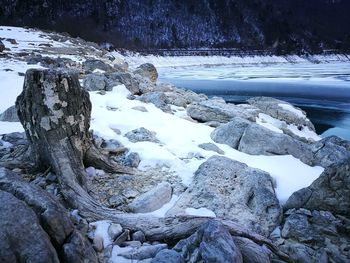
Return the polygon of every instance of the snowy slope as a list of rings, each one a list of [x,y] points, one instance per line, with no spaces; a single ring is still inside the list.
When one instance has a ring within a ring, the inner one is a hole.
[[[146,170],[152,167],[160,167],[170,173],[174,173],[179,176],[185,185],[190,185],[194,173],[200,164],[216,153],[203,150],[197,146],[202,143],[214,143],[209,136],[213,128],[185,119],[186,113],[185,108],[174,108],[175,114],[165,113],[152,104],[148,104],[135,100],[128,100],[129,91],[123,86],[118,86],[106,95],[101,95],[95,92],[89,92],[93,107],[91,126],[95,133],[107,139],[116,139],[132,151],[139,153],[141,160],[139,169]],[[309,185],[324,171],[322,167],[311,167],[291,156],[252,156],[233,149],[226,145],[217,145],[225,152],[225,156],[244,163],[252,167],[267,171],[276,181],[276,193],[282,204],[293,192]],[[38,65],[27,65],[24,61],[0,58],[0,112],[13,105],[17,95],[22,91],[23,77],[17,74],[25,72],[28,68],[39,67]],[[16,50],[28,50],[32,48],[32,40],[30,34],[33,33],[33,39],[37,41],[36,43],[48,41],[55,46],[55,41],[49,40],[47,35],[22,29],[11,28],[12,35],[5,27],[1,27],[0,37],[15,38],[20,45],[16,49],[4,41],[6,46]],[[155,132],[161,143],[141,142],[133,143],[124,137],[125,133],[140,127],[144,127]],[[0,122],[0,134],[23,130],[19,123],[11,123]],[[57,47],[71,48],[75,44],[67,43],[57,43]],[[144,106],[149,112],[142,112],[132,109],[136,106]],[[164,216],[165,210],[172,206],[170,204],[157,215]],[[134,63],[140,64],[144,62],[141,58],[138,62],[134,57]],[[81,60],[85,57],[71,56]],[[198,213],[198,211],[189,210],[189,213]],[[120,134],[115,133],[116,129],[120,130]],[[10,68],[12,71],[5,70]],[[195,158],[199,156],[204,158]]]

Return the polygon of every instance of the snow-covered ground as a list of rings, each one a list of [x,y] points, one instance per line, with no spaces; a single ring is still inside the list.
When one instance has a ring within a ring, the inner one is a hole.
[[[162,167],[170,172],[176,173],[182,180],[184,184],[189,185],[195,172],[200,164],[216,153],[203,150],[197,146],[202,143],[214,143],[209,136],[213,128],[197,123],[192,122],[186,119],[186,111],[182,108],[172,108],[176,111],[174,115],[165,113],[151,104],[146,104],[136,100],[128,100],[129,91],[123,86],[118,86],[106,95],[101,95],[95,92],[90,92],[93,107],[91,127],[95,133],[107,139],[117,139],[133,152],[139,152],[141,159],[139,169],[146,169],[150,167]],[[311,184],[324,170],[320,167],[311,167],[291,156],[252,156],[233,149],[226,145],[216,144],[225,152],[225,156],[244,163],[252,167],[267,171],[276,181],[276,193],[282,204],[292,193]],[[0,112],[13,105],[17,96],[21,91],[24,77],[17,74],[24,73],[28,68],[39,67],[38,65],[28,65],[24,62],[0,58]],[[49,41],[52,45],[56,45],[42,33],[34,33],[30,30],[4,27],[0,27],[0,37],[9,38],[15,38],[20,45],[15,48],[10,46],[11,50],[29,50],[32,42],[36,43]],[[161,143],[141,142],[133,143],[123,136],[126,132],[143,127],[155,132]],[[0,134],[23,130],[19,123],[10,123],[0,122]],[[125,60],[138,64],[145,62],[152,62],[159,66],[156,62],[136,57],[129,57]],[[149,112],[141,112],[132,108],[136,106],[144,106]],[[69,43],[57,43],[57,47],[74,45]],[[249,59],[239,58],[243,62],[248,63]],[[199,212],[190,210],[189,213],[197,213]],[[9,45],[7,41],[3,41],[7,47]],[[185,58],[177,58],[177,61],[181,61]],[[116,128],[122,133],[115,133]],[[199,155],[205,158],[194,158]],[[160,214],[164,216],[164,208]],[[206,74],[205,70],[199,74]],[[223,63],[225,59],[219,58]],[[200,60],[199,57],[193,60]],[[168,61],[165,63],[174,63]],[[192,77],[196,77],[196,73]]]

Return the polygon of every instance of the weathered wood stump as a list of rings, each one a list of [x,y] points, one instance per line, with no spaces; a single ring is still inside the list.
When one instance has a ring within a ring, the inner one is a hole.
[[[27,71],[25,79],[23,91],[17,99],[16,104],[19,118],[26,131],[27,136],[30,142],[39,165],[52,168],[58,178],[63,196],[69,205],[79,210],[80,214],[89,220],[110,220],[132,230],[140,230],[144,232],[148,240],[161,240],[171,242],[187,237],[194,233],[199,226],[207,222],[210,218],[189,216],[165,218],[158,218],[150,216],[137,214],[128,214],[102,206],[91,197],[86,190],[84,182],[86,175],[83,164],[91,165],[112,172],[131,173],[131,170],[112,162],[97,149],[92,143],[89,131],[90,124],[91,106],[88,93],[80,87],[77,74],[63,70],[52,70],[32,69]],[[224,224],[233,236],[238,236],[248,238],[260,245],[264,244],[273,252],[284,260],[288,260],[287,256],[279,251],[268,239],[245,229],[241,226],[231,221],[215,219]]]

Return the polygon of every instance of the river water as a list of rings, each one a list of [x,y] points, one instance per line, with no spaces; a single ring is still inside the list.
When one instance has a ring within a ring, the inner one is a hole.
[[[243,103],[246,99],[256,96],[269,96],[287,101],[301,108],[306,111],[308,116],[314,124],[317,132],[323,136],[336,135],[348,140],[350,140],[350,63],[333,63],[331,64],[313,64],[301,65],[297,64],[279,65],[249,65],[239,66],[235,65],[215,66],[203,66],[171,68],[160,68],[159,72],[160,76],[160,81],[174,84],[179,87],[185,88],[212,96],[218,96],[223,97],[228,103]]]

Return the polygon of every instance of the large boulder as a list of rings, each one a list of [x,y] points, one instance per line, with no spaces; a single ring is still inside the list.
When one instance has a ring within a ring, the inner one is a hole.
[[[284,121],[288,124],[294,124],[297,126],[305,126],[309,128],[313,131],[315,131],[314,127],[310,120],[306,117],[306,113],[301,109],[294,106],[287,102],[273,98],[269,97],[256,97],[250,98],[247,102],[252,105],[260,109],[264,113],[277,119]]]
[[[221,125],[217,128],[210,134],[211,138],[214,142],[219,143],[226,144],[235,149],[238,149],[242,136],[248,126],[251,125],[251,122],[245,119],[243,119],[239,117],[235,117],[229,122],[225,124]]]
[[[329,167],[308,187],[300,190],[292,194],[292,195],[287,201],[285,205],[285,209],[296,208],[305,208],[311,210],[326,210],[338,214],[350,216],[350,158],[348,160],[340,164],[335,164]]]
[[[0,168],[0,191],[9,193],[0,196],[0,212],[1,222],[5,222],[5,226],[11,224],[6,222],[11,220],[14,228],[19,228],[18,232],[14,231],[9,234],[6,227],[0,227],[0,235],[7,237],[15,244],[23,242],[23,246],[39,255],[41,250],[36,248],[37,243],[45,242],[47,247],[42,247],[42,251],[50,254],[50,260],[45,261],[46,257],[43,253],[43,261],[39,259],[30,262],[55,262],[55,256],[50,252],[52,247],[56,250],[54,254],[57,254],[61,262],[73,262],[69,260],[74,258],[74,262],[98,262],[93,249],[87,238],[80,234],[73,224],[66,209],[48,193],[38,186],[30,184],[25,181],[16,174],[3,168]],[[43,235],[39,233],[34,233],[34,237],[30,235],[31,227],[36,225],[42,229]],[[8,208],[7,201],[11,199],[18,204]],[[18,242],[14,241],[16,237],[9,237],[10,234],[19,236]],[[12,252],[19,255],[23,255],[14,248]],[[10,212],[8,209],[14,210],[16,207],[16,212]],[[22,236],[20,228],[25,232]],[[3,262],[18,262],[9,260]],[[0,247],[5,247],[10,245],[1,245]],[[28,208],[31,212],[25,212]],[[13,195],[10,199],[8,194]],[[23,224],[19,222],[23,219]],[[1,214],[2,210],[5,213]],[[12,218],[13,215],[16,219]]]
[[[137,74],[145,78],[147,78],[152,82],[156,82],[158,78],[158,74],[157,70],[153,64],[149,63],[145,63],[136,68],[136,69],[134,72],[134,74]]]
[[[281,217],[281,208],[275,194],[272,179],[269,174],[260,170],[251,168],[244,164],[224,157],[217,156],[213,156],[200,166],[196,172],[193,181],[174,206],[167,214],[172,216],[177,215],[185,215],[187,208],[196,208],[194,209],[207,208],[214,212],[217,217],[226,219],[235,220],[244,226],[261,234],[268,235],[279,224]]]
[[[151,103],[155,105],[158,108],[165,112],[171,112],[171,110],[170,106],[167,102],[167,98],[164,92],[154,91],[155,92],[150,92],[146,93],[139,97],[138,96],[138,100],[139,100],[146,103]]]
[[[107,90],[107,79],[105,75],[100,73],[94,73],[87,75],[88,76],[84,79],[83,84],[84,88],[89,91],[94,91]]]
[[[328,211],[323,211],[300,209],[294,209],[286,211],[285,215],[285,220],[281,227],[282,227],[281,236],[278,241],[280,250],[288,254],[293,261],[294,262],[320,262],[324,263],[331,262],[350,262],[350,256],[349,246],[350,242],[350,219],[342,216],[334,215]]]
[[[257,115],[256,113],[244,110],[244,108],[237,106],[233,104],[227,104],[223,99],[217,98],[213,98],[211,99],[193,103],[187,107],[187,114],[192,118],[201,122],[205,122],[216,121],[221,123],[225,123],[231,121],[235,117],[240,117],[249,120],[254,121]]]
[[[220,263],[233,262],[238,263],[243,262],[242,254],[237,246],[234,241],[228,230],[220,222],[213,220],[209,220],[206,224],[202,225],[195,233],[188,238],[183,240],[179,241],[173,249],[181,254],[182,258],[185,258],[185,262],[213,262]]]
[[[19,122],[19,119],[17,115],[17,111],[15,106],[12,106],[6,110],[2,113],[0,115],[0,121],[9,122]]]
[[[161,142],[157,139],[156,134],[155,132],[150,131],[147,129],[143,127],[137,129],[135,129],[125,134],[125,137],[129,139],[130,141],[135,143],[138,142],[148,141],[149,142],[159,143]]]
[[[11,194],[1,190],[0,191],[0,262],[37,262],[48,263],[53,262],[58,263],[59,261],[56,251],[50,241],[49,237],[43,229],[36,215],[26,203],[18,199]]]
[[[136,78],[133,77],[130,73],[120,72],[112,72],[114,73],[105,74],[106,78],[107,78],[106,83],[106,90],[112,90],[114,86],[121,85],[125,85],[125,86],[133,95],[140,94],[140,89],[139,84]]]

